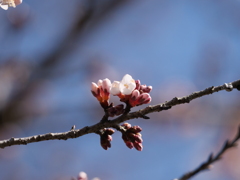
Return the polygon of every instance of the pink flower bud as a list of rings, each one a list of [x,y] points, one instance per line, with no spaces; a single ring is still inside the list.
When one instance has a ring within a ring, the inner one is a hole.
[[[16,6],[22,3],[22,0],[14,0]]]
[[[92,91],[93,96],[97,98],[99,102],[102,102],[102,98],[100,93],[100,89],[96,83],[92,82],[91,89],[91,93]]]
[[[86,173],[84,172],[80,172],[77,178],[79,180],[87,180],[88,178]]]
[[[131,128],[131,124],[127,123],[125,123],[120,126],[125,127],[123,128],[127,129]]]
[[[107,78],[103,80],[102,83],[103,90],[106,90],[108,93],[110,91],[111,85],[111,81]]]
[[[150,93],[152,89],[152,86],[147,86],[145,90],[143,91],[146,93]]]
[[[122,133],[122,138],[124,141],[125,142],[126,142],[130,141],[127,135],[125,134],[127,133]]]
[[[143,93],[138,97],[137,102],[138,100],[138,105],[150,103],[151,101],[151,96],[147,93]]]
[[[129,104],[133,107],[137,105],[138,105],[138,101],[137,100],[140,95],[140,94],[139,90],[137,90],[135,89],[132,93],[130,98],[129,99]]]
[[[138,133],[142,131],[142,128],[139,126],[132,126],[132,128],[128,130],[135,133]]]
[[[102,82],[104,82],[100,79],[99,78],[97,85],[100,87],[102,87]]]
[[[92,92],[95,97],[100,94],[100,91],[96,83],[92,82],[91,89]]]
[[[141,86],[140,80],[135,80],[136,86],[135,90],[136,88],[136,90],[140,90],[140,86]]]
[[[100,143],[103,149],[107,150],[107,149],[111,147],[111,143],[109,142],[113,139],[112,138],[110,135],[104,136],[106,135],[102,135],[100,139],[100,142],[102,143]]]
[[[140,143],[133,143],[134,146],[136,150],[141,151],[143,150],[143,145]]]
[[[144,91],[144,88],[145,90],[147,86],[145,85],[141,85],[140,88],[140,90]]]
[[[111,81],[110,80],[106,78],[107,79],[101,80],[98,81],[98,86],[100,90],[100,94],[102,98],[102,101],[108,101],[110,97],[110,96]]]
[[[105,130],[105,133],[110,135],[114,134],[115,131],[112,129],[109,128]]]
[[[128,148],[131,149],[134,147],[133,143],[129,141],[126,141],[125,143]]]

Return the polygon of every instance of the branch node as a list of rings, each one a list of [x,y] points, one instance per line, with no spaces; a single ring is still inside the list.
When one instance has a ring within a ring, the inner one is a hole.
[[[233,90],[233,85],[230,83],[225,83],[224,86],[225,86],[225,90],[229,92]]]

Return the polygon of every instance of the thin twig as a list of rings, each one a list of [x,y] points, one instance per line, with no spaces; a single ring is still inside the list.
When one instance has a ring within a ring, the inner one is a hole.
[[[121,116],[115,119],[110,121],[100,122],[96,124],[91,126],[87,126],[81,129],[78,129],[70,131],[59,133],[51,133],[21,138],[12,138],[5,140],[0,141],[0,148],[3,148],[8,146],[17,145],[24,145],[35,142],[50,140],[66,140],[71,138],[75,138],[91,133],[95,133],[104,128],[109,128],[128,120],[138,118],[142,118],[147,114],[155,112],[159,112],[165,110],[167,110],[173,106],[175,106],[181,104],[188,103],[194,99],[220,91],[225,90],[229,91],[229,85],[231,85],[231,90],[235,88],[239,90],[240,84],[240,80],[238,80],[231,83],[225,84],[221,86],[214,87],[214,86],[207,88],[204,90],[197,92],[195,92],[187,96],[180,98],[175,97],[171,100],[161,104],[150,106],[147,107],[138,111],[126,114],[124,114]]]
[[[187,180],[191,178],[195,175],[202,171],[210,169],[211,165],[212,164],[217,161],[221,159],[223,154],[229,149],[237,146],[236,141],[240,139],[240,127],[239,125],[238,131],[235,137],[232,141],[228,141],[228,139],[224,144],[221,150],[214,156],[213,153],[210,154],[207,160],[207,161],[204,162],[198,167],[196,169],[185,174],[180,178],[174,180]]]

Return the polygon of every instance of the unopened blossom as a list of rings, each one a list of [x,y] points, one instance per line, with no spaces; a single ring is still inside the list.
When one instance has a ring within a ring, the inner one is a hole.
[[[111,81],[107,78],[103,80],[102,79],[102,84],[100,88],[100,92],[103,99],[103,101],[105,101],[109,100],[110,96]]]
[[[137,100],[140,95],[140,94],[139,90],[135,89],[132,93],[130,98],[129,99],[129,104],[133,107],[138,105],[139,104],[138,100]]]
[[[142,93],[138,98],[137,100],[139,104],[137,105],[147,104],[151,102],[151,96],[147,93]]]
[[[86,173],[82,171],[83,172],[80,172],[77,178],[77,180],[88,180],[87,174]]]
[[[114,130],[112,129],[106,128],[102,130],[104,131],[103,134],[100,134],[100,143],[103,149],[107,150],[107,149],[111,147],[112,136],[111,136],[114,132]]]
[[[119,85],[119,89],[122,94],[126,95],[130,95],[135,88],[136,88],[136,84],[134,79],[128,74],[126,74],[123,78]]]
[[[141,85],[140,87],[140,91],[145,93],[149,93],[152,89],[152,86]]]
[[[0,0],[0,7],[5,10],[9,9],[7,8],[10,7],[14,7],[14,8],[18,5],[22,3],[22,0]]]
[[[130,98],[129,99],[129,105],[130,103],[131,107],[138,106],[143,104],[147,104],[151,102],[151,98],[150,94],[146,93],[144,93],[140,94],[139,90],[134,90],[132,93]]]
[[[102,98],[100,94],[100,89],[96,83],[92,82],[91,87],[91,91],[94,97],[95,97],[99,100],[98,101],[102,102]]]
[[[141,86],[140,80],[135,80],[136,86],[135,90],[136,88],[136,90],[140,90],[140,84]]]
[[[107,78],[103,80],[99,80],[97,84],[93,82],[92,83],[91,87],[91,91],[94,97],[96,97],[101,104],[107,107],[108,105],[108,100],[110,99],[110,95],[111,81]]]

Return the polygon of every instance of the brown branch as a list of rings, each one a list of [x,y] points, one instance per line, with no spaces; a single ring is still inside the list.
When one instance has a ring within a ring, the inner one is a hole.
[[[163,110],[167,110],[174,106],[181,104],[188,103],[194,99],[200,98],[200,97],[214,93],[219,91],[224,90],[230,91],[235,88],[239,90],[240,88],[240,80],[238,80],[231,83],[225,83],[224,85],[215,87],[213,86],[201,91],[192,93],[188,96],[182,97],[183,98],[178,98],[176,97],[171,100],[161,104],[150,106],[147,107],[138,111],[126,114],[125,113],[119,117],[115,119],[110,121],[108,120],[103,122],[101,121],[98,123],[89,127],[87,126],[81,129],[71,130],[66,132],[58,133],[51,133],[21,138],[11,138],[7,140],[4,140],[0,141],[0,148],[3,148],[8,146],[17,145],[25,145],[30,143],[48,140],[55,140],[57,139],[62,140],[66,140],[70,138],[75,138],[91,133],[95,133],[104,128],[114,127],[115,125],[131,119],[140,118],[146,118],[146,114],[152,113],[155,112],[159,112]]]
[[[210,154],[208,158],[208,160],[203,163],[197,168],[196,169],[185,174],[180,178],[174,180],[187,180],[189,179],[200,172],[206,170],[210,169],[211,165],[212,164],[217,161],[221,159],[223,154],[229,149],[237,146],[236,141],[240,139],[240,127],[239,125],[238,131],[235,138],[231,141],[229,143],[228,139],[224,144],[221,150],[214,156],[213,153]]]

